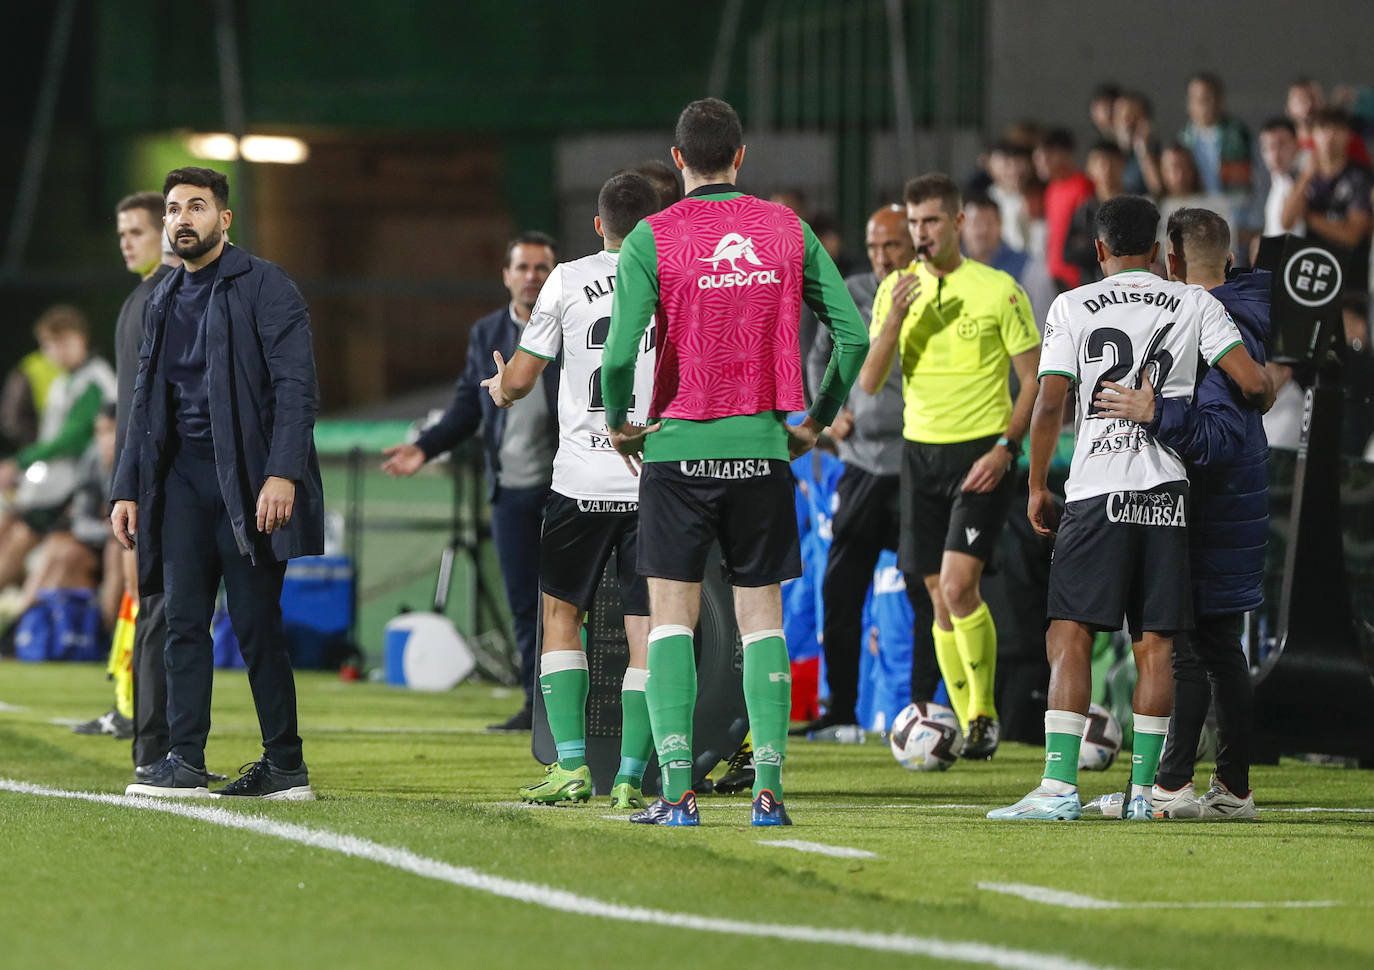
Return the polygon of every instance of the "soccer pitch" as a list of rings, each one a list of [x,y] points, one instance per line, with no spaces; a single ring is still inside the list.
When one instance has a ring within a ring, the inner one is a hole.
[[[146,966],[148,961],[317,967],[661,966],[671,964],[855,967],[1165,968],[1204,965],[1352,968],[1374,966],[1370,864],[1374,859],[1374,798],[1368,774],[1289,762],[1254,770],[1260,822],[994,823],[983,812],[1023,795],[1040,776],[1040,750],[1005,744],[991,764],[961,764],[942,774],[908,774],[876,737],[860,747],[798,742],[789,748],[786,802],[796,824],[790,829],[751,829],[747,796],[701,798],[702,828],[671,830],[630,825],[599,797],[583,808],[532,808],[515,803],[515,789],[538,775],[525,736],[487,736],[481,727],[508,714],[515,697],[475,684],[444,695],[424,695],[312,673],[298,674],[303,739],[318,802],[227,805],[216,800],[152,804],[121,796],[130,771],[127,743],[73,735],[53,719],[85,719],[108,706],[110,689],[95,667],[0,665],[0,967]],[[261,752],[245,676],[217,671],[209,765],[228,774]],[[1119,762],[1109,773],[1084,777],[1084,798],[1124,786],[1130,766]]]

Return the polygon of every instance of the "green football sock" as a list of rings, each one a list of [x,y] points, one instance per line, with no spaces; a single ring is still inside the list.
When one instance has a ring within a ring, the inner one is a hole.
[[[697,683],[692,629],[681,625],[661,625],[650,631],[648,650],[648,676],[645,693],[648,713],[661,771],[663,798],[676,803],[691,788],[693,760],[692,732]]]
[[[936,657],[952,707],[963,731],[967,730],[970,695],[968,674],[956,642],[956,636],[954,630],[944,630],[937,624],[931,625]]]
[[[957,648],[969,677],[969,705],[967,709],[969,721],[979,716],[997,717],[994,696],[997,646],[996,628],[987,603],[980,603],[979,607],[965,617],[951,617]]]
[[[1153,785],[1169,725],[1169,717],[1163,717],[1133,714],[1134,736],[1132,751],[1132,784],[1148,788]]]
[[[566,769],[575,769],[586,765],[585,715],[589,686],[589,675],[586,654],[580,650],[562,650],[543,653],[540,659],[540,683],[550,730],[555,742],[559,764]]]
[[[755,781],[753,789],[754,798],[766,788],[780,802],[784,797],[781,778],[785,756],[791,706],[791,684],[790,663],[783,631],[775,629],[743,635],[743,687],[754,750]]]
[[[1072,789],[1077,788],[1078,762],[1082,734],[1087,722],[1086,716],[1075,712],[1056,710],[1048,710],[1045,715],[1045,737],[1046,757],[1043,781],[1054,782]]]
[[[645,692],[647,669],[630,667],[626,669],[622,685],[622,737],[620,766],[614,781],[615,786],[626,782],[636,788],[642,788],[642,783],[648,760],[653,749],[653,739]]]

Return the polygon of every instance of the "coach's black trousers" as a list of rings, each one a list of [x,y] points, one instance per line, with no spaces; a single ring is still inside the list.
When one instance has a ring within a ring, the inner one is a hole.
[[[538,568],[544,510],[550,491],[546,485],[528,488],[500,488],[491,506],[493,538],[511,612],[521,664],[525,709],[532,709],[534,691],[538,673],[537,633],[540,601]]]
[[[299,767],[302,761],[293,673],[281,621],[280,601],[285,565],[262,554],[257,565],[239,552],[221,495],[213,458],[194,454],[183,448],[174,460],[166,478],[162,542],[167,637],[165,652],[169,749],[196,767],[204,767],[204,749],[210,726],[213,654],[210,630],[216,595],[222,577],[226,592],[228,612],[244,658],[261,729],[265,754],[274,766],[289,770]]]
[[[832,522],[833,535],[823,581],[824,617],[823,640],[827,679],[831,691],[829,713],[836,723],[855,723],[863,609],[879,556],[884,549],[896,549],[899,536],[898,504],[899,475],[879,476],[849,464],[837,484],[837,505]]]
[[[1249,668],[1241,642],[1242,613],[1198,617],[1193,632],[1177,634],[1173,643],[1173,668],[1175,680],[1175,704],[1156,780],[1161,786],[1174,791],[1192,780],[1199,740],[1210,704],[1215,703],[1219,742],[1215,774],[1237,796],[1243,798],[1250,790],[1249,773],[1254,700]]]
[[[134,738],[132,744],[133,761],[136,766],[149,765],[161,760],[169,751],[166,678],[164,654],[167,639],[163,595],[159,593],[140,597],[133,644],[133,666]]]

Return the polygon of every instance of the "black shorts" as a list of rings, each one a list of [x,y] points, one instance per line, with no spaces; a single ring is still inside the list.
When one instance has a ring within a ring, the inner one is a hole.
[[[1124,619],[1134,642],[1145,632],[1167,634],[1191,628],[1191,599],[1187,526],[1187,482],[1172,482],[1144,491],[1119,491],[1067,503],[1055,543],[1049,581],[1047,617],[1075,621],[1100,631],[1120,630]]]
[[[635,502],[578,500],[551,491],[546,504],[541,539],[539,573],[541,591],[557,599],[571,603],[584,611],[590,609],[611,552],[615,551],[623,608],[626,615],[647,616],[649,612],[647,583],[637,569],[638,515]]]
[[[961,487],[974,462],[994,446],[999,436],[995,435],[964,442],[937,445],[904,440],[901,471],[899,567],[906,573],[924,576],[939,574],[945,550],[966,553],[988,563],[1007,517],[1015,487],[1015,469],[1009,469],[992,491],[984,493],[967,492]]]
[[[639,571],[646,576],[686,582],[702,582],[705,572],[706,559],[713,542],[719,540],[727,582],[734,587],[761,587],[798,577],[802,572],[795,508],[794,480],[788,463],[780,459],[702,459],[645,463],[640,474],[640,517],[642,537],[639,547]]]

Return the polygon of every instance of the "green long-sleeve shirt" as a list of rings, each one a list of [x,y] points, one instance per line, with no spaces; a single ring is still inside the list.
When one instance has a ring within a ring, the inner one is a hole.
[[[634,375],[641,339],[659,303],[657,252],[651,225],[642,220],[623,241],[617,272],[610,329],[604,349],[601,379],[608,428],[616,428],[625,423],[633,391]],[[867,330],[837,268],[810,228],[803,221],[804,257],[802,297],[833,337],[834,345],[830,361],[809,413],[821,426],[829,425],[842,406],[862,366],[868,347]],[[708,420],[663,419],[661,429],[645,438],[645,461],[670,461],[706,458],[789,458],[782,413],[768,411],[749,415],[735,415]],[[688,197],[683,204],[692,204],[696,200],[727,200],[744,194],[730,189]]]
[[[79,457],[89,445],[92,439],[95,420],[105,400],[105,396],[100,386],[92,383],[73,403],[56,435],[50,438],[36,442],[18,452],[15,457],[17,463],[25,468],[37,461],[44,461],[60,457]]]

